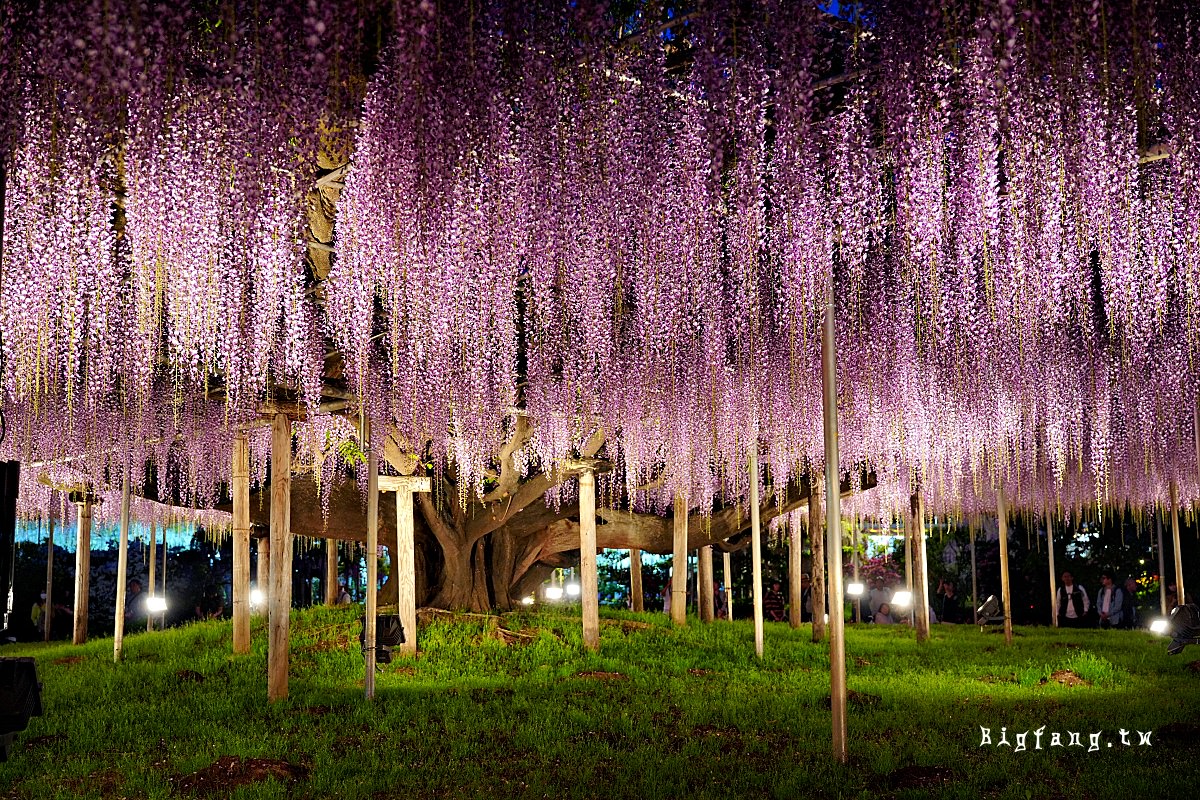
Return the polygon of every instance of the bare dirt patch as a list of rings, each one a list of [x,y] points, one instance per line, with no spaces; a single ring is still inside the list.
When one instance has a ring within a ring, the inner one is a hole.
[[[30,750],[43,746],[47,747],[58,744],[67,740],[67,736],[63,734],[55,734],[51,735],[43,735],[29,738],[24,741],[25,749]]]
[[[288,785],[307,776],[307,770],[303,767],[279,760],[230,756],[223,756],[209,766],[188,775],[180,776],[172,781],[177,791],[209,796],[229,796],[234,789],[273,778]]]
[[[181,682],[202,683],[206,680],[205,676],[198,672],[188,669],[180,670],[175,673],[176,678]]]
[[[1200,659],[1195,661],[1189,662],[1186,666],[1194,673],[1200,673]]]
[[[1080,678],[1077,674],[1070,670],[1056,670],[1051,675],[1049,679],[1068,687],[1081,686],[1092,686],[1091,682]]]
[[[69,780],[65,782],[69,789],[81,796],[88,794],[98,795],[102,797],[116,797],[124,782],[124,777],[114,769],[107,769],[92,774],[86,777]]]
[[[56,665],[71,666],[84,662],[84,656],[66,656],[54,660],[52,663]]]

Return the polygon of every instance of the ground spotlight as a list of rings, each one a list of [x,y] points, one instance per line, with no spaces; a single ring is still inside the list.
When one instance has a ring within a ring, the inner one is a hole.
[[[563,589],[559,586],[550,586],[545,588],[544,595],[547,600],[553,601],[561,599],[563,595]]]
[[[566,591],[569,596],[574,597],[579,596],[581,591],[579,583],[571,583],[566,585]]]
[[[900,607],[907,607],[911,605],[912,601],[912,593],[908,591],[901,591],[895,593],[891,601],[892,605]]]
[[[265,600],[265,594],[261,589],[255,588],[250,591],[250,602],[252,606],[260,606],[264,604]]]
[[[167,609],[167,603],[165,597],[161,596],[150,596],[146,598],[146,608],[149,613],[164,613]]]
[[[848,596],[857,597],[862,596],[864,592],[864,584],[857,582],[847,584],[846,593]]]
[[[1171,626],[1168,620],[1159,618],[1153,621],[1150,625],[1151,632],[1161,635],[1167,635],[1170,631]]]
[[[522,604],[528,606],[534,604],[536,598],[532,595],[523,598],[521,601]]]

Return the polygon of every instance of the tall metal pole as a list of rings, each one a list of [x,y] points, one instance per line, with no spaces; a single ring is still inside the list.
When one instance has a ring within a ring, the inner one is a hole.
[[[128,570],[128,547],[130,520],[130,490],[128,470],[127,469],[122,481],[122,494],[119,525],[119,544],[116,592],[116,606],[114,618],[114,662],[119,663],[122,659],[122,654],[126,605],[126,585]]]
[[[824,440],[826,488],[826,517],[830,619],[829,623],[831,674],[832,747],[834,759],[840,763],[848,763],[846,660],[844,633],[844,605],[842,564],[839,451],[837,419],[836,348],[834,322],[834,307],[831,299],[825,309],[822,353]],[[822,612],[814,606],[814,615]]]
[[[1169,485],[1171,520],[1171,527],[1174,551],[1176,596],[1176,604],[1180,606],[1184,605],[1186,596],[1184,587],[1180,537],[1178,502],[1178,490],[1176,481],[1172,479]]]
[[[248,654],[251,649],[250,608],[250,510],[249,487],[250,480],[249,443],[246,434],[242,433],[233,439],[231,478],[233,522],[233,653],[238,654]]]
[[[596,530],[595,475],[593,469],[585,469],[579,473],[579,494],[581,569],[580,582],[583,636],[584,646],[591,651],[598,651],[600,646],[598,607],[598,576]]]
[[[1007,502],[1003,486],[997,490],[997,512],[999,533],[1002,598],[1004,610],[1004,632],[1006,644],[1011,645],[1013,637],[1012,624],[1007,537]]]
[[[270,535],[271,559],[271,589],[269,599],[268,696],[270,702],[288,698],[289,685],[288,678],[292,584],[293,543],[290,527],[291,471],[291,424],[286,415],[277,412],[272,422]]]
[[[373,446],[369,420],[364,420],[363,427],[364,432],[363,439],[368,465],[367,542],[366,546],[367,572],[367,581],[364,618],[365,694],[368,699],[373,699],[375,695],[376,635],[378,572],[378,519],[379,481],[377,455]]]
[[[1053,627],[1059,627],[1057,603],[1057,581],[1053,532],[1053,522],[1050,510],[1049,501],[1047,497],[1045,511],[1045,519],[1047,534],[1048,557],[1049,567],[1049,586],[1052,623]]]
[[[687,560],[688,516],[688,503],[680,492],[674,497],[672,578],[671,585],[671,620],[676,625],[686,625]]]
[[[49,643],[53,618],[53,571],[55,554],[54,537],[54,520],[52,512],[48,512],[47,516],[48,526],[47,546],[46,599],[44,613],[44,641]]]
[[[758,443],[756,438],[750,445],[749,461],[751,530],[752,534],[751,542],[754,634],[755,653],[758,658],[763,658],[764,636],[761,535],[759,497]]]

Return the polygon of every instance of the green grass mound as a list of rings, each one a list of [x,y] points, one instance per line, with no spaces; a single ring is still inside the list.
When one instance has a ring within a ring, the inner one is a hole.
[[[1162,640],[1141,632],[1024,629],[1010,648],[998,634],[967,626],[940,626],[923,646],[904,627],[848,627],[850,765],[835,765],[830,758],[828,646],[812,644],[809,629],[768,624],[765,659],[755,659],[749,623],[719,623],[674,629],[661,614],[608,613],[602,621],[600,653],[583,649],[578,616],[565,611],[534,611],[497,615],[422,613],[419,657],[397,658],[378,673],[376,702],[365,701],[357,609],[313,608],[293,615],[290,699],[267,704],[265,621],[256,617],[252,655],[232,657],[230,623],[207,623],[126,638],[126,661],[113,664],[111,638],[76,648],[66,644],[12,646],[0,654],[35,656],[46,710],[18,739],[10,762],[0,765],[0,798],[318,798],[537,797],[565,798],[802,797],[1110,797],[1191,795],[1200,769],[1200,680],[1186,657],[1168,658]]]

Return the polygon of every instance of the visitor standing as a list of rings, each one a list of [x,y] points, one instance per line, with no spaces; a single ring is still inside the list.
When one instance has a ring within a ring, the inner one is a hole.
[[[1105,572],[1101,574],[1101,588],[1097,595],[1096,605],[1099,617],[1099,624],[1101,628],[1106,629],[1114,627],[1121,627],[1123,619],[1123,591],[1114,584],[1111,573]]]
[[[1058,618],[1061,627],[1084,627],[1087,614],[1090,609],[1090,602],[1086,591],[1083,587],[1076,584],[1070,572],[1064,572],[1061,577],[1062,583],[1057,592]]]
[[[1138,604],[1138,588],[1136,580],[1131,577],[1125,580],[1123,588],[1123,615],[1121,628],[1133,629],[1141,627],[1141,616]]]

